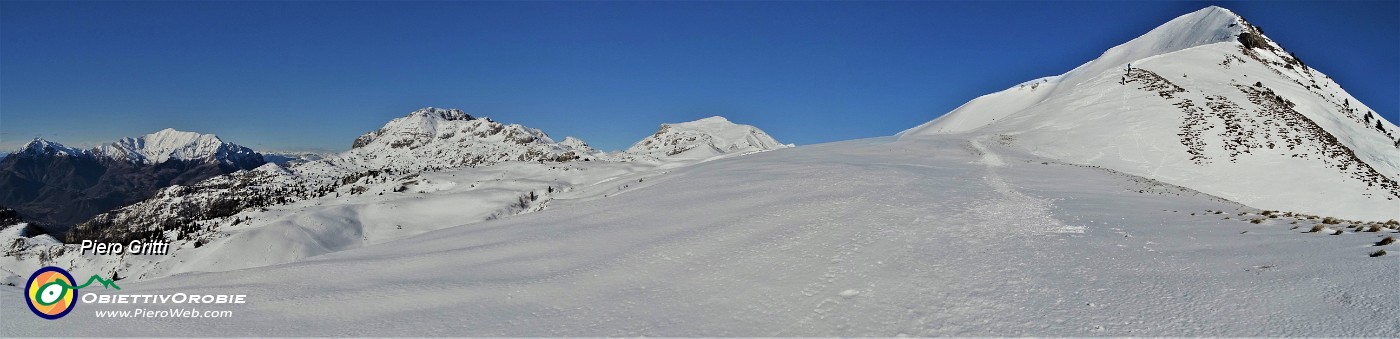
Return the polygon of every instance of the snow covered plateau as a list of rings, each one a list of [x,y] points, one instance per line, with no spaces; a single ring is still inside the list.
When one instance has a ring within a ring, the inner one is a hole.
[[[1105,169],[1053,161],[1011,149],[994,139],[939,136],[913,141],[880,138],[786,149],[696,164],[657,177],[617,180],[586,197],[554,200],[549,208],[533,213],[422,232],[421,225],[451,224],[471,213],[451,200],[408,196],[375,204],[286,207],[283,223],[321,224],[378,239],[381,233],[399,232],[419,234],[281,264],[222,272],[185,272],[163,278],[122,283],[121,294],[249,293],[250,303],[233,306],[234,318],[193,320],[96,318],[91,310],[132,308],[128,305],[83,305],[59,326],[29,314],[14,286],[0,293],[5,336],[61,335],[384,336],[411,335],[526,336],[1012,336],[1290,335],[1391,336],[1396,334],[1395,256],[1368,258],[1373,243],[1395,231],[1358,232],[1343,225],[1308,233],[1315,219],[1261,216],[1261,211],[1195,191]],[[424,178],[433,187],[470,185],[448,179],[468,174],[445,172]],[[276,253],[249,239],[246,254]],[[406,224],[365,232],[365,225]],[[190,255],[187,263],[221,259]],[[373,209],[430,213],[374,213]]]

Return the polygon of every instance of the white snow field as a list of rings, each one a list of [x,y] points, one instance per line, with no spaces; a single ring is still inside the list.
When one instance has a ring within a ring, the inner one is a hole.
[[[81,294],[248,294],[249,302],[237,305],[141,304],[79,304],[65,319],[45,320],[28,313],[17,287],[0,286],[0,336],[903,336],[1400,336],[1397,256],[1367,257],[1383,232],[1307,232],[1317,221],[1280,217],[1249,224],[1258,210],[1190,190],[1104,169],[1056,162],[1005,146],[1015,142],[1002,136],[963,134],[860,140],[771,151],[699,163],[645,181],[648,185],[602,199],[557,199],[544,211],[442,229],[279,265],[212,273],[188,273],[121,284],[121,292],[87,287]],[[234,311],[230,318],[95,318],[95,311],[140,309],[190,308]]]

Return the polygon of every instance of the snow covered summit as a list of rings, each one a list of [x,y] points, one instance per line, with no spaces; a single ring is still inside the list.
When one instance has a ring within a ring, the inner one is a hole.
[[[389,170],[408,172],[486,165],[508,161],[567,161],[584,157],[566,145],[560,145],[542,131],[516,124],[503,124],[484,117],[474,117],[460,110],[427,107],[390,121],[381,128],[356,138],[349,151],[326,158],[325,163],[352,170]]]
[[[94,148],[93,153],[110,158],[144,164],[160,164],[172,159],[191,161],[202,161],[207,160],[230,164],[257,164],[245,167],[251,168],[262,163],[261,155],[247,147],[225,142],[213,134],[203,134],[192,132],[179,131],[169,128],[136,138],[126,138]]]
[[[904,135],[963,132],[981,127],[999,118],[1003,118],[1058,93],[1057,89],[1061,83],[1078,84],[1089,78],[1110,70],[1121,70],[1134,61],[1194,47],[1216,43],[1235,41],[1245,26],[1242,18],[1227,9],[1215,6],[1211,6],[1176,18],[1139,37],[1107,50],[1098,58],[1085,63],[1063,74],[1032,80],[1007,90],[986,95],[973,100],[937,119],[900,133]]]
[[[1310,67],[1263,34],[1262,30],[1228,10],[1213,6],[1176,18],[1137,38],[1108,50],[1100,57],[1063,74],[1035,80],[975,99],[936,119],[900,133],[901,139],[918,139],[937,134],[960,133],[999,135],[999,139],[1042,156],[1081,164],[1096,165],[1192,188],[1256,207],[1369,220],[1400,218],[1400,183],[1400,129],[1351,96],[1328,76]]]
[[[90,151],[74,148],[40,138],[35,138],[16,151],[10,154],[25,155],[49,155],[72,156],[90,156]]]
[[[758,128],[748,125],[735,124],[723,117],[715,116],[684,123],[662,124],[656,133],[638,142],[624,152],[625,155],[666,159],[703,159],[728,154],[738,154],[792,147],[780,143]]]
[[[1105,71],[1119,69],[1134,61],[1154,56],[1210,44],[1236,41],[1248,24],[1239,16],[1227,9],[1215,6],[1211,6],[1176,18],[1135,39],[1107,50],[1098,58],[1082,65],[1062,75],[1064,83],[1077,84]]]

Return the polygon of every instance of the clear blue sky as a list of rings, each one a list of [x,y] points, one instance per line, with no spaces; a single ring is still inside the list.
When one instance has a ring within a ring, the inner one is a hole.
[[[80,147],[170,127],[207,133],[260,150],[347,150],[353,138],[422,106],[449,107],[542,129],[558,140],[572,134],[604,149],[621,149],[655,131],[658,124],[719,115],[764,129],[781,141],[806,144],[889,135],[929,120],[973,98],[1037,77],[1060,74],[1174,17],[1214,4],[1232,9],[1395,123],[1400,105],[1400,3],[1386,2],[689,2],[6,2],[0,3],[0,147],[10,150],[37,136]]]

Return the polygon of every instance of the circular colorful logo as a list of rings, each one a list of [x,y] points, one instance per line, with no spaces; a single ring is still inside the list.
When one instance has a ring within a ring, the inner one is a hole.
[[[75,306],[76,291],[74,278],[65,270],[57,267],[49,266],[35,271],[25,286],[25,293],[29,308],[37,315],[46,319],[58,319],[69,313]]]

